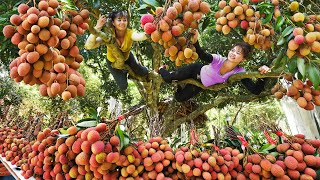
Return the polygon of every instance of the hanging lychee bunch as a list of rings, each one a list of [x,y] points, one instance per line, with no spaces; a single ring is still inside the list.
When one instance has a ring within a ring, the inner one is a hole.
[[[304,82],[298,79],[293,79],[292,75],[286,75],[285,78],[284,78],[288,85],[287,89],[283,87],[281,83],[279,81],[271,90],[271,91],[275,96],[278,99],[282,99],[282,97],[286,95],[296,100],[298,105],[306,110],[313,110],[315,105],[320,107],[320,91],[315,89],[313,86],[312,81],[308,80]]]
[[[32,85],[36,84],[40,85],[40,95],[47,96],[53,97],[59,94],[65,100],[78,96],[83,96],[85,91],[85,82],[81,75],[76,71],[80,66],[84,56],[79,54],[79,49],[76,44],[77,40],[77,35],[83,35],[88,26],[87,22],[89,15],[89,11],[85,9],[78,13],[77,11],[68,11],[62,20],[53,16],[58,12],[59,4],[58,0],[45,0],[40,2],[32,7],[26,4],[20,4],[18,7],[19,14],[15,14],[11,16],[10,21],[12,25],[6,25],[3,30],[3,33],[6,38],[11,38],[11,42],[19,47],[19,56],[10,63],[10,75],[17,83],[22,81],[26,84]]]
[[[167,1],[164,7],[157,7],[155,17],[150,14],[146,14],[141,17],[141,24],[143,28],[146,33],[151,35],[151,41],[160,43],[165,49],[165,56],[170,58],[171,61],[175,62],[176,66],[181,66],[182,62],[191,63],[198,59],[198,55],[195,51],[193,44],[197,41],[198,37],[198,32],[191,29],[198,29],[198,25],[204,14],[207,14],[210,10],[210,5],[207,3],[200,0],[179,0],[171,5],[171,1]]]
[[[293,25],[295,26],[292,33],[293,34],[292,39],[288,41],[286,54],[289,59],[290,59],[295,56],[297,57],[301,57],[302,58],[309,55],[310,54],[315,53],[319,53],[320,51],[320,23],[319,25],[320,20],[320,16],[315,14],[309,15],[299,12],[299,3],[296,1],[292,1],[294,2],[291,2],[288,8],[289,8],[290,12],[292,12],[291,20]]]
[[[320,51],[320,24],[312,24],[312,21],[308,21],[310,22],[306,24],[302,27],[295,27],[293,31],[293,37],[288,43],[288,48],[286,54],[289,58],[291,58],[295,55],[298,57],[303,57],[307,56],[311,53],[319,53]],[[302,13],[296,13],[293,17],[294,22],[303,22],[304,16]]]
[[[225,35],[229,34],[232,29],[239,27],[247,31],[245,35],[244,34],[243,40],[256,48],[262,49],[266,49],[271,47],[271,42],[270,37],[274,32],[273,30],[266,26],[262,24],[260,18],[261,14],[258,10],[254,10],[252,6],[239,2],[236,0],[230,0],[228,4],[227,1],[223,0],[218,3],[220,10],[215,13],[215,18],[217,19],[216,24],[216,30],[223,33]]]

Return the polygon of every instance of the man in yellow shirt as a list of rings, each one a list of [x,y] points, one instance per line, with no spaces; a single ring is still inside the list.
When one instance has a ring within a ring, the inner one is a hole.
[[[148,73],[148,69],[140,64],[134,56],[130,50],[131,50],[134,41],[141,41],[147,39],[146,35],[143,33],[139,33],[127,28],[128,22],[128,15],[127,11],[114,11],[109,14],[109,18],[111,23],[110,27],[109,32],[102,32],[101,28],[106,24],[107,20],[105,16],[100,16],[95,27],[90,31],[91,33],[86,42],[85,48],[90,50],[98,47],[104,44],[107,46],[107,62],[108,68],[115,80],[120,89],[124,90],[127,89],[128,84],[127,79],[127,72],[124,68],[124,64],[127,64],[137,75],[142,76],[146,75]]]

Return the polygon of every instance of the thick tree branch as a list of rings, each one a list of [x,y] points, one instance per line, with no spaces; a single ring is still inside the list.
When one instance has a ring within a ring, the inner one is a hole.
[[[163,127],[164,127],[163,136],[166,137],[170,135],[173,131],[183,123],[188,122],[196,118],[200,115],[213,108],[218,106],[222,103],[227,102],[249,102],[265,97],[270,95],[270,93],[263,93],[257,96],[253,95],[241,96],[223,96],[215,98],[212,103],[206,104],[201,106],[186,117],[181,118],[173,120],[168,120],[164,122]]]
[[[193,79],[189,79],[177,82],[180,83],[192,84],[201,88],[204,89],[216,91],[230,86],[235,82],[242,80],[240,79],[251,78],[279,78],[281,75],[281,73],[277,72],[273,72],[265,74],[261,74],[258,72],[243,72],[245,73],[240,73],[230,76],[227,82],[206,87],[200,82]]]

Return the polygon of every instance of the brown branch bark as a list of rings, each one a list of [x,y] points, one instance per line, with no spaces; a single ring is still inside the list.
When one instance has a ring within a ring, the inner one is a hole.
[[[164,129],[163,132],[163,136],[166,137],[170,135],[175,129],[179,127],[182,123],[189,122],[197,117],[201,114],[202,114],[211,109],[218,106],[222,103],[227,102],[250,102],[271,95],[271,93],[263,93],[258,96],[253,95],[241,96],[223,96],[215,98],[212,103],[209,103],[201,106],[186,117],[181,118],[173,120],[174,119],[169,119],[165,121],[163,125]]]
[[[240,73],[230,76],[227,82],[206,87],[200,82],[193,79],[189,79],[177,82],[180,83],[192,84],[201,88],[204,89],[216,91],[230,86],[235,82],[242,80],[240,79],[251,78],[279,78],[280,75],[281,77],[281,73],[277,72],[273,72],[265,74],[261,74],[258,72],[243,72],[245,73]]]

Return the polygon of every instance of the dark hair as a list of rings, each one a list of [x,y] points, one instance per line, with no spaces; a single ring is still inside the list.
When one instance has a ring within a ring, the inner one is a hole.
[[[250,54],[252,50],[252,46],[247,43],[243,42],[238,42],[240,43],[236,43],[233,47],[239,46],[242,50],[243,56],[245,58],[247,58]]]
[[[128,18],[128,12],[125,10],[115,10],[111,12],[110,12],[108,16],[108,17],[110,21],[114,21],[115,18],[120,17],[124,17]]]

